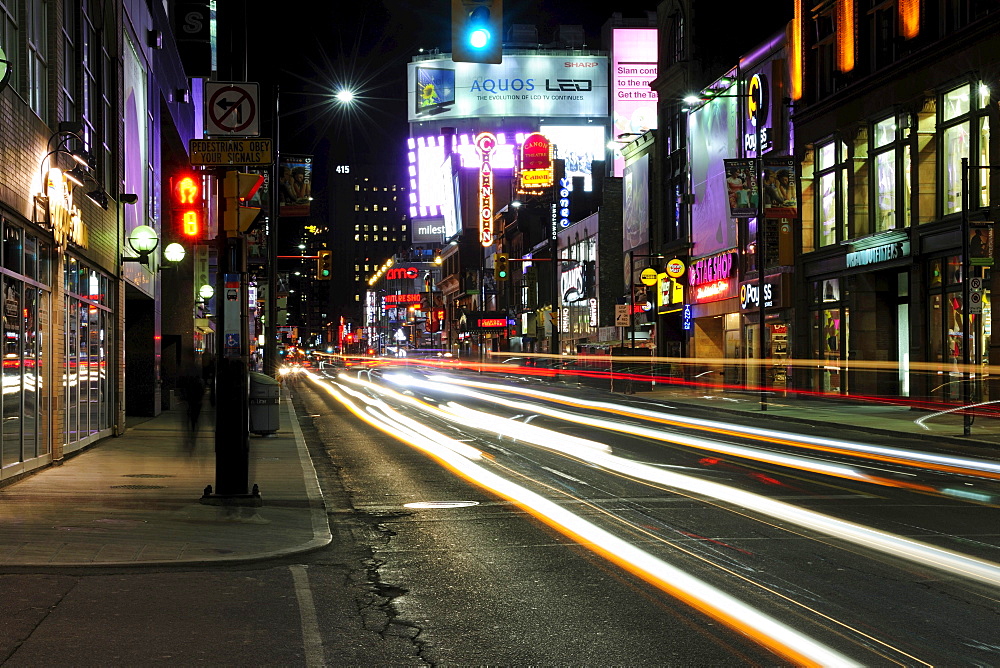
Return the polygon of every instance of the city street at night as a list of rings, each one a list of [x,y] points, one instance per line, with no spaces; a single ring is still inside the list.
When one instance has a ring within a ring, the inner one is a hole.
[[[549,0],[305,3],[297,11],[238,0],[0,0],[0,325],[0,666],[1000,666],[1000,343],[992,341],[992,293],[1000,288],[1000,140],[1000,3],[980,0],[781,0],[757,7],[729,0],[625,0],[610,4]]]
[[[292,386],[298,436],[255,440],[257,474],[271,477],[296,455],[286,442],[309,448],[315,469],[302,468],[306,483],[318,480],[330,525],[327,539],[309,541],[308,503],[280,496],[293,482],[274,485],[252,517],[215,518],[189,510],[198,490],[168,513],[163,491],[135,491],[153,503],[146,511],[119,505],[92,522],[85,543],[119,531],[124,541],[148,540],[146,550],[186,544],[192,557],[155,561],[150,553],[103,566],[98,556],[86,567],[40,558],[46,539],[72,546],[71,525],[51,530],[8,523],[14,536],[39,541],[18,551],[3,542],[8,610],[35,610],[32,623],[8,628],[2,648],[10,665],[33,665],[63,657],[77,665],[158,661],[182,665],[209,660],[223,664],[396,665],[585,663],[638,665],[755,663],[988,664],[996,649],[993,603],[1000,571],[996,517],[998,465],[987,456],[1000,436],[986,427],[963,446],[949,424],[935,437],[845,427],[777,416],[788,404],[776,399],[769,417],[756,410],[713,409],[697,394],[614,395],[563,382],[541,383],[506,375],[387,366],[338,374],[328,370],[303,373]],[[234,553],[206,556],[192,551],[205,528],[246,533],[280,525],[288,527],[285,539],[233,539]],[[97,450],[69,463],[77,478],[100,461]],[[121,629],[113,638],[96,630],[113,621]],[[53,651],[49,633],[60,633],[63,654]],[[204,476],[211,464],[192,464]]]

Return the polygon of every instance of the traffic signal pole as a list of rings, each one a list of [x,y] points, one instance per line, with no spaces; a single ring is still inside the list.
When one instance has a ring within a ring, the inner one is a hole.
[[[217,385],[215,446],[216,458],[215,488],[206,487],[201,502],[222,505],[261,505],[261,499],[257,485],[249,489],[249,397],[248,292],[245,241],[241,234],[240,217],[247,217],[239,205],[241,198],[249,199],[252,192],[224,191],[220,203],[220,226],[216,239],[218,256],[217,290],[216,381]],[[242,176],[231,170],[220,170],[220,182],[230,183]]]

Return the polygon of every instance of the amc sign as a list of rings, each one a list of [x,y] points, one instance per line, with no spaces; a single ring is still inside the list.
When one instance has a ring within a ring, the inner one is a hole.
[[[419,276],[417,268],[413,267],[400,267],[389,269],[386,273],[386,280],[401,279],[415,279]]]

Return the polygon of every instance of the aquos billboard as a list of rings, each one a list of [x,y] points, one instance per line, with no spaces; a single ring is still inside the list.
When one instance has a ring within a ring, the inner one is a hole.
[[[491,65],[453,62],[449,57],[416,61],[408,64],[408,89],[409,93],[408,120],[412,122],[456,118],[509,117],[602,117],[608,115],[608,60],[606,56],[505,55],[501,65]]]

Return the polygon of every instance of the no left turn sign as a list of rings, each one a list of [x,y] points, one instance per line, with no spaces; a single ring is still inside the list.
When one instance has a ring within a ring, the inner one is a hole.
[[[259,136],[258,94],[259,90],[257,83],[243,82],[206,82],[205,87],[206,112],[205,126],[207,135],[224,136],[236,135],[243,136]]]

